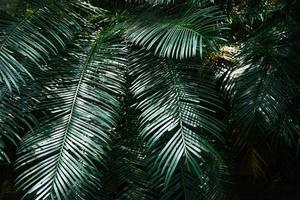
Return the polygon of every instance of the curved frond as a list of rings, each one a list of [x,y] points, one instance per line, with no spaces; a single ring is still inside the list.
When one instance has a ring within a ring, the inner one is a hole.
[[[145,47],[147,49],[152,49],[156,51],[154,52],[162,57],[182,59],[192,57],[198,55],[202,56],[204,50],[215,49],[216,47],[215,43],[220,40],[224,40],[219,34],[220,31],[224,29],[224,24],[221,23],[224,17],[216,6],[209,6],[205,5],[195,10],[191,9],[186,12],[182,17],[174,19],[174,16],[170,16],[165,19],[160,16],[155,20],[148,20],[153,18],[154,15],[149,16],[143,20],[138,20],[128,25],[127,36],[132,43]]]
[[[13,17],[1,12],[0,13],[0,81],[6,84],[11,91],[13,86],[18,89],[20,84],[24,83],[25,77],[23,76],[32,76],[25,66],[27,62],[32,62],[39,67],[41,67],[41,62],[45,61],[51,53],[57,53],[59,48],[65,48],[65,43],[73,37],[74,32],[78,30],[80,27],[74,14],[65,10],[58,5],[53,5],[35,9],[32,13],[29,13],[21,18]]]
[[[45,89],[37,99],[42,102],[38,108],[50,110],[51,114],[38,129],[28,133],[21,145],[18,153],[19,157],[16,162],[16,168],[20,173],[16,182],[17,189],[25,191],[24,197],[32,195],[37,199],[96,199],[101,183],[102,172],[97,167],[105,167],[106,152],[110,149],[110,134],[117,124],[122,113],[121,100],[123,93],[123,77],[122,73],[126,60],[126,50],[119,40],[112,39],[114,32],[102,31],[93,37],[91,45],[86,52],[85,42],[92,39],[84,37],[78,41],[79,43],[68,52],[68,56],[53,60],[49,65],[49,69],[38,80]]]
[[[23,134],[19,131],[26,132],[33,124],[38,124],[34,116],[30,112],[30,105],[35,100],[29,95],[33,92],[28,90],[28,86],[23,85],[24,81],[29,83],[33,81],[25,74],[32,76],[39,75],[40,70],[37,70],[37,66],[42,69],[46,60],[48,63],[50,57],[63,49],[68,41],[72,39],[74,32],[81,28],[79,24],[83,24],[84,20],[79,18],[72,10],[80,11],[82,13],[104,15],[104,11],[97,9],[86,3],[82,2],[74,2],[62,8],[60,3],[56,5],[54,1],[48,3],[39,1],[33,11],[24,17],[23,19],[10,16],[1,11],[0,29],[1,36],[0,41],[2,41],[0,54],[1,60],[0,78],[1,90],[0,107],[1,105],[0,113],[1,117],[0,121],[1,132],[0,136],[1,140],[0,144],[1,152],[0,159],[10,162],[9,157],[6,152],[11,145],[17,146]],[[36,87],[30,90],[38,90]],[[15,86],[19,90],[15,91]]]
[[[211,143],[212,138],[216,138],[221,139],[220,133],[223,131],[223,124],[213,115],[220,107],[218,97],[212,84],[205,78],[199,81],[199,69],[190,63],[176,62],[170,60],[158,58],[150,54],[146,54],[142,51],[132,55],[131,74],[134,78],[131,88],[134,96],[137,100],[136,108],[142,112],[139,117],[140,125],[140,133],[147,143],[150,153],[150,164],[156,177],[163,176],[165,188],[172,187],[162,199],[188,199],[185,194],[186,190],[181,189],[187,187],[189,195],[196,199],[198,193],[212,191],[214,191],[214,184],[219,182],[219,176],[208,176],[212,181],[206,182],[200,179],[211,171],[219,173],[221,171],[215,169],[222,168],[222,161],[218,153],[214,148]],[[184,176],[184,170],[189,174],[187,183],[181,180]],[[207,191],[201,189],[201,185],[205,183],[209,185]],[[194,184],[192,183],[199,180],[202,184]],[[192,184],[195,188],[189,188]]]
[[[227,96],[232,105],[231,117],[233,120],[233,125],[237,132],[241,132],[245,137],[257,128],[263,132],[265,137],[272,135],[272,140],[275,141],[281,140],[288,144],[296,143],[297,127],[297,123],[293,118],[293,111],[289,108],[292,106],[289,99],[294,93],[295,87],[292,81],[286,82],[290,78],[284,64],[279,61],[285,55],[285,47],[282,40],[284,33],[277,29],[269,27],[259,32],[244,45],[241,51],[237,56],[238,62],[232,71],[227,74],[224,83],[224,89]]]

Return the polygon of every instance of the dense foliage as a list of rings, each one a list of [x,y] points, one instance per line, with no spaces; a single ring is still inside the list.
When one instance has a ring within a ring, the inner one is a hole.
[[[276,154],[290,156],[297,160],[299,144],[299,65],[299,40],[300,26],[298,22],[299,0],[239,0],[219,1],[197,0],[114,0],[102,1],[92,0],[88,2],[81,0],[27,0],[15,2],[14,9],[3,9],[0,13],[0,158],[2,164],[13,163],[15,174],[15,190],[20,192],[22,199],[159,199],[168,200],[183,199],[187,200],[198,199],[212,200],[233,199],[232,186],[236,180],[233,175],[237,165],[253,177],[268,177],[267,166],[277,161]]]

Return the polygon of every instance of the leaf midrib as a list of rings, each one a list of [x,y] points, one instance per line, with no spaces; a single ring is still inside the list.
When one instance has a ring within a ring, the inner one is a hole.
[[[90,63],[95,52],[98,44],[97,39],[92,45],[92,46],[88,53],[88,56],[82,68],[77,87],[75,91],[75,92],[72,104],[70,110],[69,118],[68,119],[64,133],[64,137],[62,143],[55,167],[55,171],[54,171],[52,179],[51,189],[52,191],[54,187],[54,183],[57,175],[57,172],[61,163],[62,157],[64,150],[69,131],[72,121],[73,115],[77,101],[79,92],[81,87],[82,81],[83,83],[84,76]]]
[[[176,99],[176,103],[177,109],[176,109],[179,116],[179,121],[181,137],[183,142],[184,148],[184,154],[186,155],[187,148],[185,142],[183,126],[183,121],[182,110],[180,100],[181,91],[180,93],[180,87],[178,87],[178,83],[177,78],[175,73],[174,75],[174,69],[173,71],[167,62],[167,67],[172,79],[173,86],[175,87]],[[179,163],[180,167],[182,183],[183,191],[184,195],[184,199],[188,199],[187,196],[184,178],[184,171],[183,167],[181,163]]]

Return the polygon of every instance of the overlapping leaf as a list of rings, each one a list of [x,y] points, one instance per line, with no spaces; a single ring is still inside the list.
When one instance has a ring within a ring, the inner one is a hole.
[[[284,36],[284,32],[274,28],[269,27],[259,32],[242,47],[242,51],[238,55],[239,61],[232,71],[227,76],[224,86],[227,96],[231,102],[233,108],[231,116],[238,131],[242,133],[246,136],[256,128],[259,128],[267,137],[272,133],[273,140],[278,141],[278,137],[288,144],[295,143],[296,141],[292,142],[297,133],[297,122],[293,119],[292,112],[288,111],[291,105],[288,98],[294,93],[294,88],[284,82],[285,79],[289,79],[289,74],[288,70],[280,60],[286,53],[285,48],[287,47],[283,44]],[[264,46],[268,48],[260,48]]]
[[[4,161],[9,162],[11,161],[7,153],[7,146],[12,143],[16,147],[21,140],[20,135],[20,131],[28,129],[33,125],[38,124],[36,118],[29,112],[31,104],[30,98],[24,94],[21,95],[17,93],[7,94],[9,93],[7,85],[2,84],[0,87],[0,161]]]
[[[101,183],[102,172],[98,170],[98,166],[105,167],[106,152],[110,149],[110,135],[119,120],[121,112],[121,98],[123,94],[123,79],[122,70],[126,61],[125,57],[126,49],[118,40],[111,39],[114,33],[107,31],[100,31],[94,38],[90,47],[81,46],[92,39],[84,37],[69,51],[67,56],[53,60],[44,75],[40,76],[38,80],[45,89],[40,96],[35,97],[41,101],[39,109],[52,111],[40,128],[28,133],[21,145],[18,153],[19,157],[16,162],[16,169],[20,172],[16,185],[19,190],[25,191],[24,197],[32,196],[36,199],[95,199]]]
[[[216,49],[215,42],[224,39],[218,34],[223,30],[224,26],[221,22],[224,17],[216,6],[211,6],[206,4],[197,9],[189,9],[182,17],[173,19],[173,16],[166,18],[159,17],[152,21],[153,15],[144,19],[139,15],[139,19],[128,25],[127,36],[131,42],[144,47],[147,49],[152,49],[156,51],[154,52],[162,57],[184,59],[198,55],[202,56],[203,52],[209,49]]]
[[[29,91],[29,87],[22,84],[25,82],[33,82],[29,77],[39,76],[40,72],[44,67],[46,61],[55,54],[62,51],[67,43],[73,38],[74,33],[78,31],[85,22],[84,18],[80,19],[78,14],[74,13],[74,8],[82,13],[104,15],[104,10],[94,8],[89,4],[82,2],[74,2],[62,8],[62,4],[55,4],[53,1],[48,3],[39,1],[39,4],[34,4],[34,9],[33,13],[28,13],[23,19],[10,16],[1,11],[1,17],[0,24],[1,28],[0,33],[0,41],[2,41],[0,53],[0,83],[3,90],[1,93],[0,105],[2,109],[0,110],[1,120],[1,159],[9,162],[9,158],[5,152],[6,147],[10,146],[10,142],[16,146],[23,134],[19,134],[19,130],[23,130],[25,124],[27,126],[33,121],[35,121],[33,116],[29,112],[29,102],[34,101],[30,95],[33,90],[40,90],[36,88]]]
[[[220,134],[223,129],[222,123],[212,115],[220,108],[218,97],[212,84],[207,80],[199,81],[199,72],[195,66],[190,63],[176,62],[158,58],[152,55],[141,52],[132,55],[131,74],[134,78],[131,89],[137,101],[136,108],[142,112],[139,118],[140,124],[140,134],[145,139],[150,150],[150,161],[153,171],[158,177],[163,176],[164,184],[167,189],[166,193],[161,199],[188,199],[184,192],[188,192],[193,199],[197,199],[198,194],[202,192],[215,191],[214,184],[218,182],[212,181],[207,191],[201,190],[199,183],[194,186],[193,182],[201,181],[201,177],[206,176],[209,171],[216,168],[222,168],[222,162],[217,152],[211,144],[210,138],[216,138],[221,139]],[[189,175],[189,182],[184,182],[183,179],[185,169]],[[208,178],[214,180],[217,176],[213,176]],[[188,191],[184,189],[185,187],[189,187]],[[190,188],[191,185],[195,187]]]
[[[127,79],[124,106],[124,114],[123,119],[120,123],[117,132],[118,134],[112,139],[113,141],[112,150],[109,155],[108,169],[106,171],[104,178],[104,185],[101,194],[101,198],[109,200],[110,199],[123,200],[127,199],[134,200],[156,200],[160,194],[156,190],[152,190],[150,183],[150,178],[148,170],[147,172],[146,151],[145,144],[138,133],[137,111],[131,105],[133,98],[129,91],[128,76],[126,75]]]
[[[19,88],[20,84],[24,83],[25,78],[31,75],[25,65],[29,61],[34,63],[40,68],[42,64],[47,59],[49,55],[57,53],[59,49],[64,48],[67,41],[71,39],[73,35],[80,27],[74,14],[65,10],[58,5],[52,5],[39,8],[36,9],[21,18],[13,17],[8,15],[1,10],[0,15],[0,81],[6,84],[12,92],[12,87]]]

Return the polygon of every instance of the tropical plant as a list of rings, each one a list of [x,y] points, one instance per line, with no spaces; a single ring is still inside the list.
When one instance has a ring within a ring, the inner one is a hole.
[[[42,1],[26,0],[26,8],[22,14],[0,12],[0,161],[13,162],[16,174],[15,189],[22,193],[22,199],[184,199],[189,200],[193,199],[222,200],[231,196],[226,190],[230,182],[230,163],[225,154],[237,150],[247,153],[246,160],[254,175],[264,174],[263,166],[268,164],[263,155],[267,146],[280,147],[296,152],[299,135],[299,107],[296,101],[299,91],[299,82],[297,78],[299,59],[291,59],[299,49],[293,40],[294,35],[300,32],[296,20],[297,1],[278,2],[266,0],[261,3],[241,3],[241,9],[237,1],[225,4],[203,0],[89,1],[76,0],[62,1],[48,0]],[[17,147],[16,159],[11,149]]]

